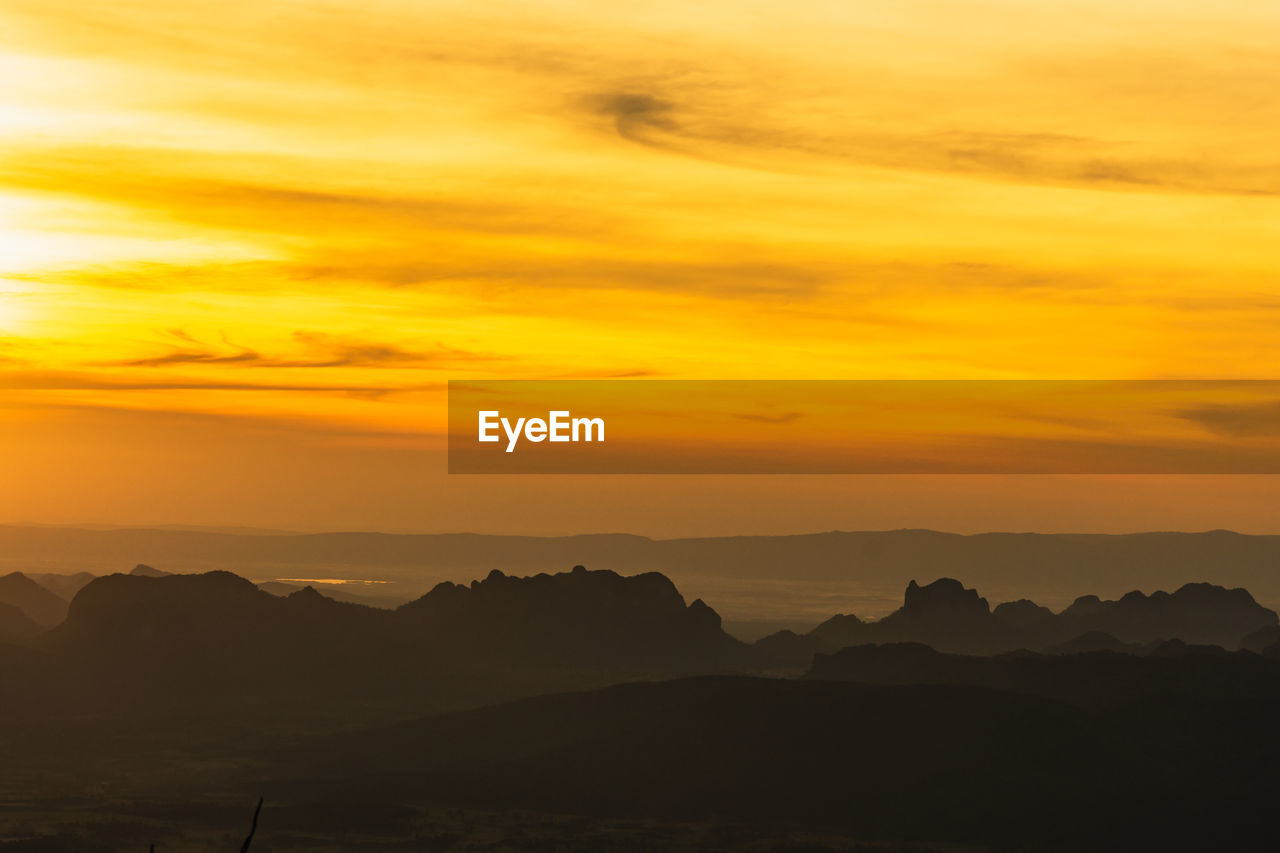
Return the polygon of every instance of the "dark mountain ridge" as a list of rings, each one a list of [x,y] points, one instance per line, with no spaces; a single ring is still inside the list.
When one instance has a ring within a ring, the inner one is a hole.
[[[27,642],[41,633],[44,629],[33,620],[22,610],[12,605],[0,601],[0,643],[14,644]]]
[[[228,572],[167,576],[113,575],[91,581],[73,600],[66,621],[38,642],[65,667],[68,677],[91,688],[88,692],[124,700],[145,696],[202,702],[215,695],[225,702],[268,699],[302,707],[322,700],[340,706],[456,707],[553,689],[604,684],[635,677],[668,677],[721,670],[745,664],[748,648],[721,631],[718,615],[699,600],[688,606],[668,579],[656,574],[623,577],[608,571],[590,572],[580,566],[568,573],[514,579],[497,572],[468,586],[443,583],[418,600],[393,611],[334,601],[308,587],[281,599],[259,589],[251,582]]]
[[[277,701],[299,706],[449,708],[553,690],[602,685],[635,678],[669,678],[696,674],[777,671],[799,674],[809,669],[816,655],[867,644],[921,643],[948,653],[995,654],[1016,649],[1145,651],[1143,645],[1176,638],[1195,644],[1213,640],[1230,649],[1278,624],[1276,614],[1256,604],[1247,592],[1196,583],[1172,593],[1130,594],[1113,603],[1085,596],[1059,615],[1026,601],[991,607],[977,592],[950,578],[906,587],[903,608],[876,622],[838,615],[804,636],[785,631],[748,647],[724,633],[717,613],[699,600],[687,605],[672,581],[654,572],[629,577],[577,567],[571,572],[516,578],[497,571],[468,585],[445,583],[394,611],[335,601],[308,587],[281,598],[232,573],[111,575],[91,581],[72,601],[66,621],[35,642],[65,670],[67,682],[93,685],[91,692],[123,701],[144,695],[168,700]]]
[[[63,600],[69,602],[77,592],[94,579],[96,575],[83,571],[69,574],[45,573],[25,573],[33,580]]]
[[[17,608],[37,624],[47,628],[57,624],[65,618],[68,606],[67,602],[21,572],[13,572],[0,577],[0,602]]]
[[[722,632],[719,615],[699,599],[687,605],[672,581],[659,573],[647,573],[624,578],[611,571],[591,572],[579,565],[570,573],[517,578],[495,570],[484,580],[466,586],[444,582],[418,600],[399,607],[399,615],[435,635],[451,637],[475,653],[508,654],[517,645],[522,655],[545,661],[575,660],[599,666],[637,666],[643,669],[663,660],[665,669],[676,666],[709,673],[745,662],[745,647]]]
[[[1248,591],[1203,583],[1188,583],[1172,593],[1157,591],[1148,596],[1135,590],[1114,601],[1104,601],[1096,596],[1082,596],[1059,614],[1026,600],[1000,604],[992,611],[987,601],[955,579],[942,578],[923,587],[911,580],[900,609],[877,621],[866,622],[850,615],[836,615],[805,635],[784,631],[758,641],[754,647],[764,659],[778,666],[795,666],[819,653],[829,654],[847,646],[893,643],[920,643],[945,652],[987,655],[1022,649],[1049,650],[1060,645],[1069,650],[1076,639],[1094,634],[1094,644],[1110,642],[1117,649],[1175,639],[1195,645],[1214,645],[1229,649],[1240,648],[1245,639],[1280,624],[1275,612],[1258,604]]]
[[[280,598],[227,571],[193,575],[114,575],[93,580],[72,600],[66,620],[25,648],[0,645],[0,715],[16,736],[0,742],[0,759],[22,793],[61,766],[60,790],[112,791],[121,803],[216,789],[211,801],[266,793],[269,802],[304,810],[309,829],[341,836],[357,813],[385,833],[387,815],[406,825],[423,810],[537,811],[546,814],[833,829],[859,840],[967,845],[996,850],[1272,850],[1280,839],[1270,806],[1280,785],[1280,660],[1173,641],[1140,646],[1097,631],[1076,638],[1142,653],[955,655],[917,644],[857,645],[803,663],[806,678],[783,680],[729,675],[636,682],[759,667],[765,646],[748,647],[725,635],[715,612],[698,600],[687,605],[671,580],[654,572],[629,577],[577,567],[570,572],[519,578],[497,572],[467,585],[445,583],[394,611],[334,601],[309,586]],[[980,647],[1099,624],[1137,636],[1178,626],[1189,633],[1253,629],[1245,643],[1268,644],[1278,620],[1243,591],[1204,585],[1106,602],[1086,596],[1058,615],[1026,600],[992,607],[973,589],[947,578],[907,587],[901,610],[875,623],[839,616],[788,643],[842,643],[862,636],[927,637],[940,644]],[[181,803],[179,823],[209,803]],[[123,777],[140,786],[121,795]],[[278,836],[280,850],[301,839]],[[416,850],[445,846],[427,839]]]

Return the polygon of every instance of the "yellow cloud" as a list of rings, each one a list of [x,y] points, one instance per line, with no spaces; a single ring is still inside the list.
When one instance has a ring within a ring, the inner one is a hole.
[[[9,0],[0,14],[0,76],[19,82],[0,95],[0,369],[12,370],[0,396],[25,406],[62,405],[355,425],[368,432],[441,428],[440,382],[452,377],[636,376],[745,378],[1168,377],[1258,376],[1280,318],[1280,181],[1276,4],[1262,0],[1029,3],[1014,0],[613,4],[586,2],[322,2]]]

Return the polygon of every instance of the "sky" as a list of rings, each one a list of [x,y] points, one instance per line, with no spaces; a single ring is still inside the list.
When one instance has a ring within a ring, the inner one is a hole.
[[[871,0],[867,2],[415,2],[6,0],[0,19],[0,521],[245,524],[301,529],[474,530],[538,533],[627,530],[658,535],[930,526],[948,529],[1234,529],[1280,532],[1280,488],[1272,478],[892,477],[451,478],[444,473],[445,382],[451,379],[664,378],[732,379],[1273,378],[1280,307],[1280,7],[1268,0],[1079,2]]]

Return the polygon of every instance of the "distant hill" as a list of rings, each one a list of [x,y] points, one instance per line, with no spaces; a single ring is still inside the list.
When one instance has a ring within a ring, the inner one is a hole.
[[[63,600],[68,602],[86,585],[96,577],[92,572],[80,572],[71,574],[39,573],[26,572],[27,576]]]
[[[0,603],[0,644],[11,643],[23,643],[33,638],[43,631],[42,627],[33,620],[23,611],[17,607],[6,603]]]
[[[1013,850],[1266,850],[1280,842],[1272,807],[1280,734],[1273,723],[1280,697],[1270,677],[1249,687],[1247,701],[1218,702],[1211,684],[1159,702],[1138,701],[1095,712],[1041,697],[961,685],[890,685],[720,677],[623,685],[588,693],[549,696],[314,742],[282,761],[279,777],[295,780],[266,785],[268,798],[322,802],[357,810],[366,800],[387,811],[401,804],[455,805],[505,811],[531,809],[559,815],[606,815],[689,821],[733,820],[772,825],[834,828],[866,840],[937,842]]]
[[[143,564],[138,564],[133,568],[129,574],[135,576],[156,578],[157,577],[166,577],[173,573],[157,569],[149,565]]]
[[[688,605],[670,580],[657,572],[628,576],[576,567],[570,572],[517,577],[497,571],[469,584],[441,583],[425,595],[392,611],[336,601],[306,586],[281,597],[229,572],[169,575],[147,568],[95,579],[74,597],[66,621],[40,641],[70,677],[119,702],[161,693],[173,701],[235,701],[252,697],[301,707],[447,709],[554,690],[603,685],[629,679],[739,672],[804,673],[817,655],[872,643],[919,643],[948,653],[991,654],[1023,648],[1062,652],[1104,650],[1144,652],[1143,645],[1172,639],[1237,647],[1248,634],[1254,644],[1271,645],[1259,631],[1278,626],[1276,613],[1258,605],[1247,592],[1197,583],[1172,593],[1130,594],[1115,602],[1086,596],[1058,615],[1025,600],[992,608],[976,591],[951,578],[907,586],[902,608],[877,622],[837,615],[804,636],[785,631],[748,646],[725,634],[717,612],[699,600]]]
[[[396,615],[432,642],[447,639],[471,655],[490,655],[510,660],[512,656],[556,666],[566,661],[604,668],[622,667],[636,674],[718,671],[745,660],[746,647],[723,632],[718,614],[699,599],[687,605],[672,581],[654,572],[624,578],[611,571],[588,571],[580,565],[568,573],[517,578],[495,570],[484,580],[467,585],[443,583],[421,598],[400,607]]]
[[[38,625],[47,628],[58,624],[66,617],[68,607],[67,602],[21,572],[14,572],[0,577],[0,602],[17,608]]]
[[[327,699],[343,706],[424,708],[453,707],[554,689],[603,684],[634,677],[662,677],[717,671],[746,662],[747,647],[725,634],[714,611],[698,600],[688,606],[668,579],[654,574],[630,577],[578,567],[572,572],[515,579],[497,572],[469,585],[442,584],[418,600],[393,611],[337,602],[308,587],[283,598],[264,592],[249,581],[228,572],[156,577],[117,574],[95,579],[74,598],[66,621],[43,640],[43,647],[67,667],[72,680],[116,701],[135,701],[162,693],[166,701],[265,699],[305,707]]]
[[[1081,651],[1103,648],[1136,650],[1144,644],[1173,639],[1234,649],[1240,647],[1246,637],[1277,626],[1280,620],[1275,612],[1258,604],[1248,591],[1201,583],[1186,584],[1173,593],[1157,591],[1148,596],[1135,590],[1112,602],[1090,595],[1081,597],[1059,614],[1026,599],[1002,604],[991,610],[987,600],[955,579],[942,578],[922,587],[913,580],[907,585],[902,608],[879,620],[867,622],[846,614],[836,615],[803,636],[787,630],[759,640],[754,647],[764,660],[779,666],[800,664],[816,653],[831,653],[843,647],[876,643],[920,643],[942,651],[970,654],[993,654],[1017,649]]]
[[[1272,625],[1260,629],[1249,634],[1243,639],[1241,644],[1242,648],[1280,658],[1280,626]]]
[[[275,566],[347,566],[352,576],[410,578],[428,576],[483,576],[495,567],[516,575],[552,571],[579,563],[630,574],[657,570],[677,580],[701,576],[857,581],[872,587],[902,587],[912,578],[950,576],[1005,595],[1066,602],[1086,591],[1110,598],[1133,589],[1176,588],[1190,582],[1208,581],[1230,587],[1247,587],[1263,601],[1280,601],[1280,536],[1252,536],[1223,531],[1196,533],[1141,533],[1128,535],[1001,533],[962,535],[916,530],[660,540],[621,534],[541,538],[468,534],[411,535],[367,533],[279,534],[256,532],[252,535],[203,531],[142,529],[101,530],[0,526],[0,554],[6,560],[46,566],[51,560],[105,570],[141,563],[199,568],[232,567],[247,574],[276,576]]]
[[[317,584],[313,586],[307,583],[274,581],[265,581],[257,584],[258,588],[275,596],[284,597],[310,587],[326,597],[338,601],[387,609],[391,609],[405,602],[398,596],[381,596],[375,593],[355,592],[348,591],[346,584]],[[356,585],[358,589],[362,585]]]

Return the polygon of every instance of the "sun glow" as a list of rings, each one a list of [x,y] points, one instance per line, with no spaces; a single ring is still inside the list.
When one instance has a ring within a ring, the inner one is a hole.
[[[0,333],[18,333],[27,313],[24,303],[31,294],[18,282],[13,282],[0,279]],[[0,362],[4,361],[4,353],[0,350]]]
[[[252,493],[270,507],[291,506],[307,476],[331,478],[302,497],[333,495],[333,518],[354,506],[383,523],[388,506],[415,526],[428,499],[413,478],[421,437],[440,437],[446,380],[520,378],[1257,378],[1280,321],[1280,181],[1272,165],[1279,132],[1276,3],[1242,0],[1228,4],[899,0],[613,4],[542,0],[497,4],[224,0],[218,7],[162,0],[5,0],[0,26],[0,108],[0,402],[28,475],[6,491],[17,514],[40,492],[62,514],[69,488],[152,501],[133,486],[142,468],[191,463],[213,478],[257,458],[229,505]],[[190,521],[201,490],[176,486],[163,510]],[[87,454],[73,470],[68,447]]]

